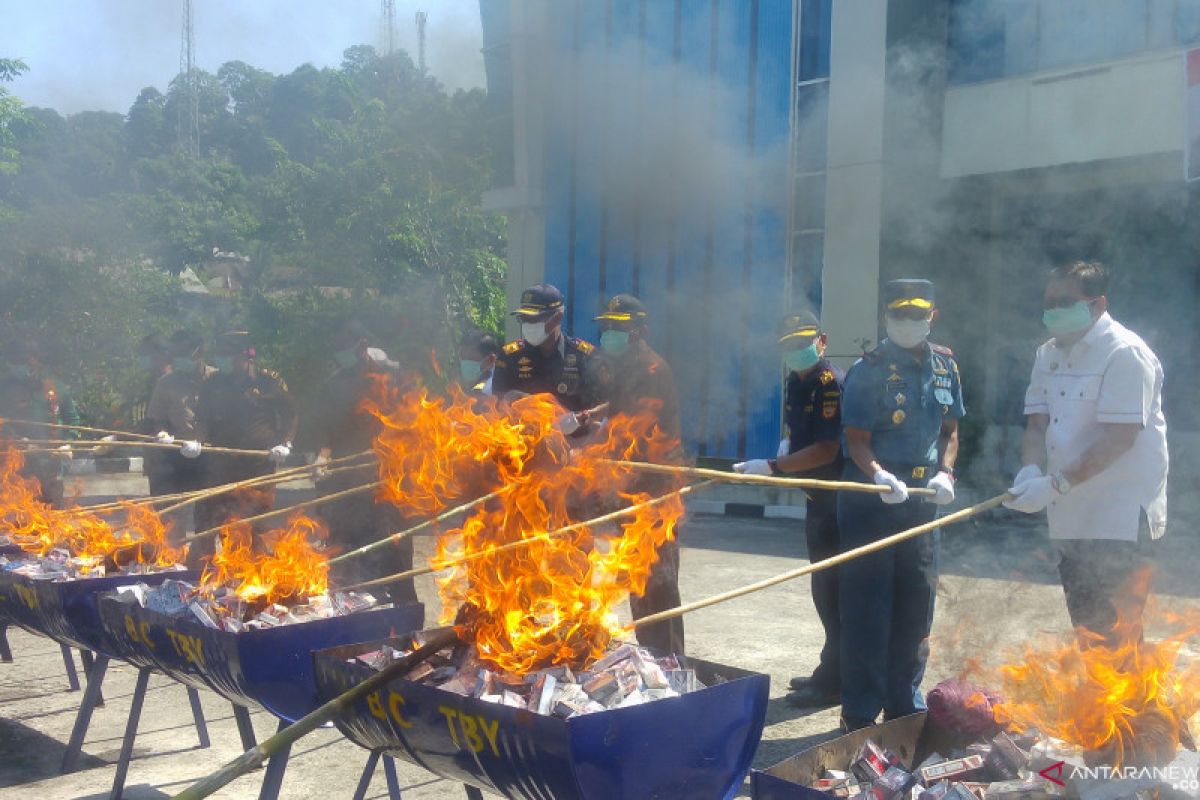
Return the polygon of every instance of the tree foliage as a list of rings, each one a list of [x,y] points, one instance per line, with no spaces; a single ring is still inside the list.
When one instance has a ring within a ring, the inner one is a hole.
[[[470,323],[500,331],[503,309],[503,221],[480,211],[479,198],[489,184],[485,97],[481,91],[448,93],[434,80],[420,73],[405,53],[383,58],[368,46],[347,49],[339,69],[303,65],[287,75],[275,75],[240,61],[224,63],[215,73],[196,72],[200,159],[189,157],[179,145],[190,107],[182,75],[162,90],[147,86],[133,101],[126,115],[89,111],[65,117],[50,109],[25,108],[0,90],[0,270],[15,314],[38,292],[55,291],[44,275],[54,274],[64,295],[92,315],[131,314],[129,330],[107,325],[95,331],[130,360],[134,341],[147,329],[177,324],[178,306],[153,319],[121,304],[106,309],[98,303],[113,300],[97,287],[134,279],[148,287],[145,263],[164,275],[202,266],[216,251],[241,253],[251,259],[240,275],[241,291],[220,314],[259,332],[267,359],[303,382],[315,375],[312,361],[327,354],[302,354],[287,342],[304,340],[320,351],[323,344],[312,320],[329,325],[334,314],[373,308],[383,338],[402,351],[415,345],[448,351],[455,331]],[[24,69],[20,62],[0,60],[0,82]],[[67,349],[101,346],[80,334]]]

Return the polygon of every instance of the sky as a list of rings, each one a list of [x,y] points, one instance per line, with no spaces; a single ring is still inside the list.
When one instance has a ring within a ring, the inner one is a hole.
[[[153,85],[163,91],[179,70],[183,0],[0,0],[0,57],[21,57],[30,68],[8,88],[27,105],[52,107],[63,113],[96,110],[126,112],[142,88]],[[305,63],[337,67],[346,48],[355,44],[381,45],[381,0],[193,0],[196,60],[202,69],[213,72],[225,61],[239,60],[281,75]],[[416,57],[416,10],[427,12],[427,60],[430,71],[450,90],[484,85],[478,0],[395,0],[397,44]]]

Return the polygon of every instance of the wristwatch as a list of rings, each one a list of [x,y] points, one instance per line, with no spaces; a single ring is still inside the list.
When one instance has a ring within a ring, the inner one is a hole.
[[[1067,494],[1070,490],[1072,485],[1065,475],[1063,471],[1059,470],[1051,475],[1050,478],[1052,487],[1061,495]]]

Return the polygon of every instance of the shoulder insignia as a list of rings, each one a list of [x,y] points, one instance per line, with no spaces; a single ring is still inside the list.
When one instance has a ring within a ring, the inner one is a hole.
[[[831,370],[825,369],[819,376],[819,380],[822,385],[826,385],[832,382],[835,376]]]
[[[502,349],[504,353],[510,355],[514,354],[520,350],[524,340],[516,340],[505,344]]]
[[[577,347],[580,352],[586,355],[592,354],[595,350],[595,346],[588,342],[580,339],[581,340],[576,340]]]
[[[930,347],[932,351],[940,355],[953,357],[953,352],[950,347],[930,342]]]

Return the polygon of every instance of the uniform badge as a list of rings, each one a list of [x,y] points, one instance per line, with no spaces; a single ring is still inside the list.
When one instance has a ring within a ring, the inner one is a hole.
[[[906,401],[906,396],[902,393],[897,393],[895,396],[895,401],[898,406],[903,405]]]
[[[824,370],[819,376],[819,380],[822,385],[825,385],[831,382],[835,378],[832,372],[828,370]]]
[[[838,408],[838,403],[824,403],[822,410],[822,417],[825,419],[832,419],[836,416]]]
[[[522,366],[531,364],[531,358],[524,356],[518,359],[518,365]]]
[[[892,420],[893,424],[898,425],[902,424],[906,418],[906,413],[902,410],[898,409],[892,413]]]
[[[574,365],[577,360],[577,356],[574,354],[569,354],[566,356],[565,363],[568,365]]]
[[[557,392],[561,394],[565,394],[567,392],[568,388],[566,383],[560,383],[557,387]]]

